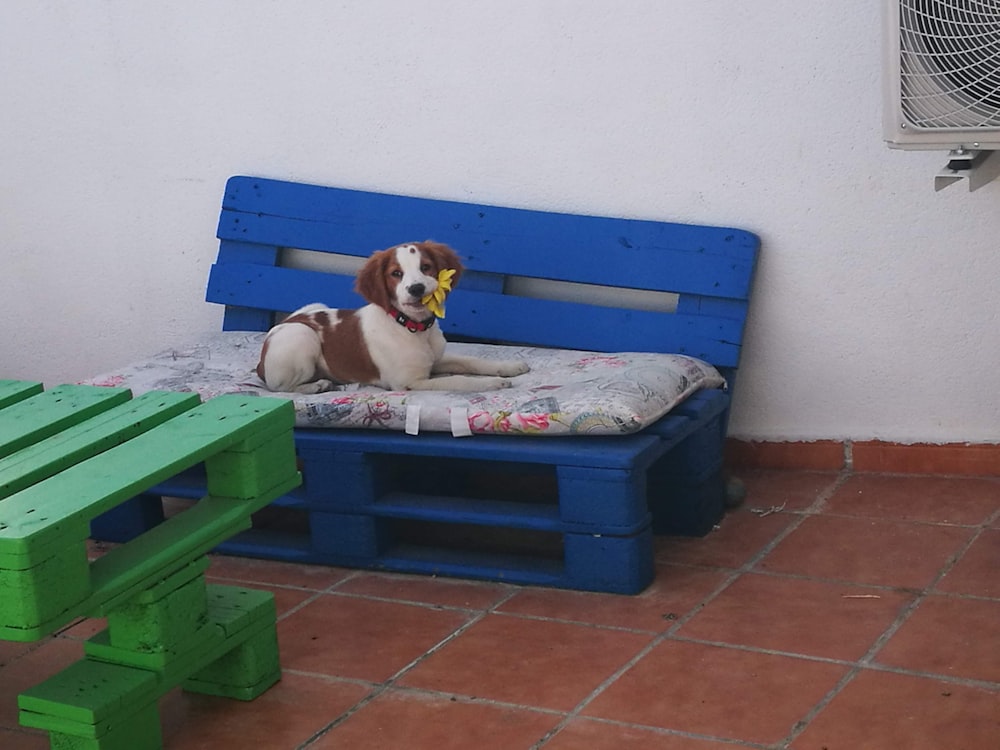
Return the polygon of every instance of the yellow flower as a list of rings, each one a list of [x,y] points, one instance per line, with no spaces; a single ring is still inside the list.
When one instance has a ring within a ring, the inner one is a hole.
[[[444,269],[439,272],[437,279],[437,286],[434,292],[423,297],[421,301],[424,306],[438,318],[445,318],[445,313],[444,302],[447,295],[452,289],[452,277],[456,274],[456,269]]]

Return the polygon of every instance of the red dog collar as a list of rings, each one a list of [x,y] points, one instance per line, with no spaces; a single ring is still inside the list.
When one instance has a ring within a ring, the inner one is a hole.
[[[435,322],[435,317],[433,316],[423,321],[414,320],[395,308],[391,308],[388,312],[391,317],[399,324],[411,332],[414,333],[425,331],[431,328]]]

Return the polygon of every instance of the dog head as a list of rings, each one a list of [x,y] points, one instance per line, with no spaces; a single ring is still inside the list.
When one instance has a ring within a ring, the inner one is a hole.
[[[355,289],[368,301],[389,311],[393,308],[412,318],[427,317],[428,311],[421,299],[437,290],[439,271],[453,269],[452,286],[456,284],[463,270],[461,263],[456,253],[445,244],[429,241],[406,243],[374,253],[360,270],[356,280]]]

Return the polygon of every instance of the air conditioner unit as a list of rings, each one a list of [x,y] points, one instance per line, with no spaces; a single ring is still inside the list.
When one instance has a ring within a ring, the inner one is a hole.
[[[1000,157],[993,158],[993,152],[1000,149],[1000,0],[885,0],[884,136],[890,147],[906,149],[941,150],[950,152],[948,165],[942,175],[945,185],[968,176],[973,189],[1000,174]]]

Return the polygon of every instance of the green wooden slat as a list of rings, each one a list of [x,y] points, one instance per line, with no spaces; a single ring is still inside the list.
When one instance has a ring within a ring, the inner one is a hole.
[[[129,389],[73,385],[62,385],[16,403],[0,412],[0,456],[5,456],[46,438],[128,400],[131,396]]]
[[[274,499],[297,486],[299,479],[297,473],[265,495],[251,502],[235,503],[227,499],[206,497],[190,508],[148,531],[140,537],[112,550],[91,564],[92,595],[80,611],[96,616],[102,616],[148,587],[150,580],[168,576],[251,525],[250,514],[262,508]]]
[[[7,407],[24,399],[42,392],[43,388],[42,384],[38,382],[11,380],[0,380],[0,409]]]
[[[0,502],[0,554],[24,555],[37,548],[58,542],[64,535],[77,533],[80,527],[99,514],[200,462],[254,435],[292,430],[295,411],[290,401],[232,394],[217,397],[123,444],[67,469]]]
[[[87,640],[85,647],[85,652],[89,658],[101,661],[162,673],[178,661],[177,649],[128,649],[111,646],[110,629],[106,629]],[[203,644],[208,641],[221,642],[225,635],[212,623],[206,622],[186,637],[183,646],[188,649],[194,644]]]
[[[204,623],[174,648],[136,649],[113,646],[111,635],[117,640],[120,636],[117,628],[109,627],[87,640],[84,647],[86,656],[100,661],[151,670],[159,673],[163,693],[170,688],[162,686],[185,681],[188,677],[209,667],[214,659],[205,660],[205,650],[214,650],[227,639],[238,635],[249,628],[274,627],[276,614],[273,595],[269,592],[214,585],[207,586],[207,597],[203,594],[206,606]]]
[[[232,635],[252,625],[261,619],[274,620],[276,616],[273,595],[268,592],[220,584],[209,584],[207,588],[209,608],[212,617],[222,628],[227,635]]]
[[[55,717],[92,725],[104,719],[126,714],[126,709],[154,700],[160,692],[156,673],[119,665],[87,660],[81,660],[19,696],[18,705],[22,711],[35,713],[45,729],[50,728],[46,717]],[[28,726],[40,726],[36,722]]]
[[[117,406],[85,422],[73,426],[46,439],[22,449],[0,460],[0,500],[24,489],[69,467],[126,441],[198,405],[200,400],[197,394],[152,391]]]
[[[193,649],[175,662],[168,665],[162,674],[163,684],[171,688],[202,672],[206,668],[211,669],[213,664],[240,645],[263,631],[275,629],[275,611],[274,594],[267,591],[233,588],[236,596],[230,598],[230,603],[237,604],[237,597],[242,600],[234,607],[219,606],[215,592],[219,587],[209,586],[208,618],[225,636],[220,642],[208,642],[202,647]]]
[[[82,737],[95,738],[102,735],[109,723],[118,724],[139,706],[149,704],[263,631],[274,628],[275,613],[273,593],[248,589],[210,585],[209,590],[208,627],[161,672],[98,660],[84,659],[21,694],[18,699],[21,725]],[[108,641],[107,630],[90,640],[100,645]]]

